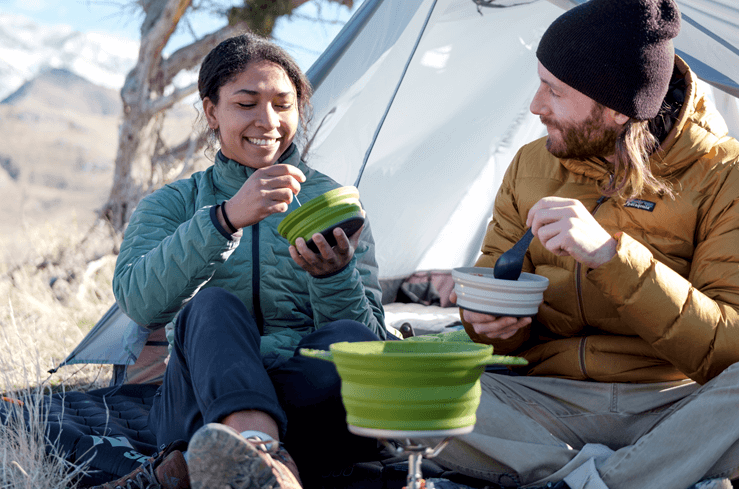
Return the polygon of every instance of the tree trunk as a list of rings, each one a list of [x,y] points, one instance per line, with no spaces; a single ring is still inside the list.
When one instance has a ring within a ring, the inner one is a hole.
[[[202,147],[204,140],[192,134],[173,150],[162,148],[160,134],[166,110],[196,90],[195,84],[179,89],[165,96],[164,91],[178,73],[196,67],[211,48],[234,33],[235,28],[228,26],[178,50],[165,60],[161,53],[192,0],[148,0],[141,3],[146,16],[141,29],[142,35],[137,64],[128,74],[121,93],[124,108],[115,163],[114,180],[107,202],[101,210],[101,217],[105,219],[116,233],[122,234],[135,207],[142,198],[163,183],[161,177],[165,172],[158,167],[163,165],[174,166],[173,158],[178,158],[182,162]],[[182,147],[190,148],[190,152],[182,151]]]
[[[120,130],[118,150],[115,165],[114,181],[109,198],[104,210],[103,215],[116,231],[122,232],[138,202],[151,190],[153,172],[151,160],[157,140],[161,117],[148,118],[138,113],[135,117],[124,117]]]

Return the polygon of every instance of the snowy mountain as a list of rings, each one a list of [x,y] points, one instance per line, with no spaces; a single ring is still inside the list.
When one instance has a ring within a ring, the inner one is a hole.
[[[52,69],[62,69],[78,75],[96,85],[117,90],[122,87],[126,74],[134,66],[138,53],[138,42],[122,38],[94,32],[84,33],[77,32],[65,25],[43,26],[23,16],[8,14],[0,14],[0,100],[4,99],[24,84],[39,74]]]
[[[81,114],[118,115],[121,110],[121,100],[118,91],[99,86],[65,69],[54,68],[43,71],[26,83],[0,102],[6,105],[15,105],[22,104],[26,101],[31,100],[38,104]]]

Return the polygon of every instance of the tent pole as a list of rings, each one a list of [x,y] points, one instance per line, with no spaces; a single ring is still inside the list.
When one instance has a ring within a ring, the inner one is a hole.
[[[437,1],[433,0],[432,4],[425,19],[423,26],[409,55],[403,70],[390,99],[387,105],[384,113],[379,123],[371,140],[358,173],[354,186],[358,188],[363,172],[378,136],[381,129],[403,81],[408,69],[427,27],[431,16],[435,8]]]

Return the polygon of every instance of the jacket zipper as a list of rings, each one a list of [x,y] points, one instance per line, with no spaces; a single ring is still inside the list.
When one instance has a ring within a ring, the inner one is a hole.
[[[578,355],[579,359],[579,365],[584,378],[589,378],[586,370],[585,359],[585,348],[587,339],[587,335],[581,338],[579,345],[579,351]]]
[[[582,294],[582,264],[577,261],[575,273],[576,286],[577,302],[582,321],[587,324],[584,308],[584,302]],[[580,342],[579,347],[579,363],[583,375],[587,378],[587,375],[585,363],[585,346],[587,337],[583,337]],[[595,215],[600,206],[609,198],[605,196],[601,196],[597,201],[595,206],[591,212],[591,215]]]
[[[253,299],[254,317],[261,337],[264,333],[264,322],[260,302],[260,272],[259,249],[259,223],[256,223],[251,226],[252,230],[252,285]]]

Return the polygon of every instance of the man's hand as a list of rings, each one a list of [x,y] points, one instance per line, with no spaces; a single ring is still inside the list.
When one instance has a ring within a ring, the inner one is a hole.
[[[314,253],[307,245],[305,240],[300,237],[296,239],[295,246],[290,246],[289,251],[292,258],[299,266],[312,275],[318,277],[336,272],[344,268],[350,261],[358,244],[359,238],[364,227],[364,225],[350,237],[347,237],[343,229],[337,227],[333,230],[333,234],[336,239],[336,245],[332,248],[320,233],[313,234],[312,238],[320,253]]]
[[[545,197],[535,204],[528,213],[526,225],[531,228],[534,234],[547,249],[558,256],[571,256],[577,261],[593,269],[609,261],[616,253],[617,242],[608,232],[604,230],[579,200],[556,197]]]
[[[486,314],[463,310],[462,316],[464,320],[472,325],[476,334],[491,339],[507,339],[511,337],[522,328],[528,326],[532,321],[531,317],[520,318],[503,316],[498,317]],[[452,291],[449,297],[450,301],[456,304],[457,298],[456,292]]]

